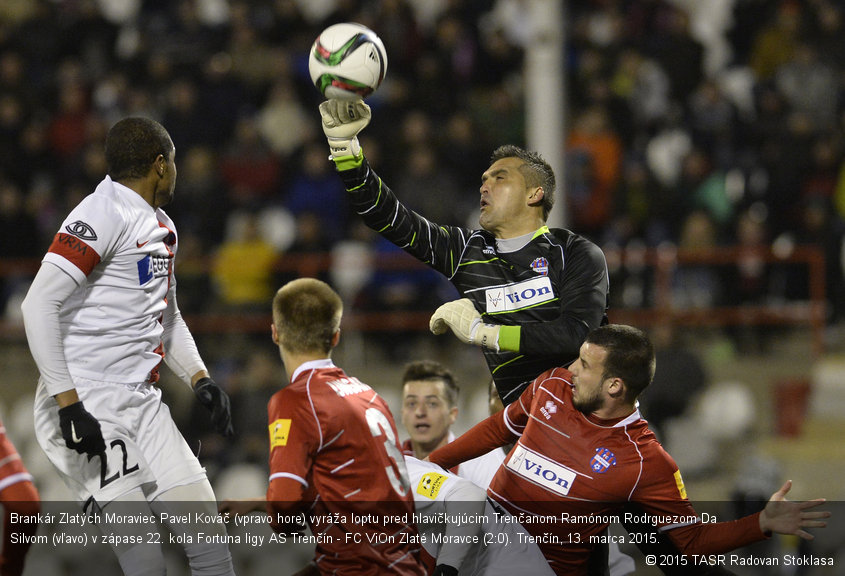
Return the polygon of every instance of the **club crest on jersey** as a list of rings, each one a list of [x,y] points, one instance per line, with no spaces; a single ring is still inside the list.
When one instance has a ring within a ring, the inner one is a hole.
[[[608,449],[602,447],[600,448],[596,448],[596,453],[590,461],[590,467],[594,472],[601,473],[607,472],[611,467],[616,466],[616,459],[614,454]]]
[[[549,266],[548,260],[544,257],[537,257],[530,265],[531,269],[536,273],[543,276],[548,276]]]
[[[96,233],[91,226],[80,220],[74,222],[65,226],[65,230],[70,234],[86,241],[96,241],[98,238]]]
[[[518,283],[485,289],[486,310],[487,314],[519,310],[532,307],[555,299],[550,279],[546,276],[539,276]]]

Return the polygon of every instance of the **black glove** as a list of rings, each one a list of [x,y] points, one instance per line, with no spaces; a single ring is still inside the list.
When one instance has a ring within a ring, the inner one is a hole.
[[[231,410],[229,397],[209,376],[199,379],[194,387],[194,392],[200,403],[211,411],[211,419],[216,431],[225,437],[229,437],[233,436],[234,432],[231,420]]]
[[[106,448],[99,422],[83,407],[83,402],[79,401],[58,410],[62,435],[67,447],[74,450],[80,454],[87,454],[91,456],[104,453]]]
[[[458,576],[459,573],[457,568],[444,564],[440,564],[435,566],[432,576]]]

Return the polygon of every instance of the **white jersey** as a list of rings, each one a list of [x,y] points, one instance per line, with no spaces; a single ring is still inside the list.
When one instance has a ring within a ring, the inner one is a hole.
[[[102,381],[131,383],[157,380],[159,365],[164,357],[163,324],[169,291],[175,287],[174,260],[178,245],[175,225],[162,209],[153,209],[139,194],[107,177],[66,218],[43,260],[57,266],[75,280],[78,287],[62,307],[59,317],[67,369],[72,377]],[[48,391],[52,392],[65,383],[44,381]],[[197,355],[192,370],[206,369]]]
[[[426,552],[433,558],[438,559],[441,551],[441,539],[445,531],[449,514],[460,516],[460,513],[449,509],[449,502],[453,494],[461,485],[470,483],[430,462],[419,460],[411,456],[405,455],[405,461],[414,498],[416,525],[421,538],[421,543]],[[461,573],[470,573],[468,569],[477,563],[476,557],[483,551],[483,542],[476,545],[460,545],[467,550],[458,551],[457,555],[463,557]],[[486,500],[485,493],[476,486],[477,499]],[[475,534],[479,539],[482,523],[478,522]],[[467,496],[458,496],[459,499]],[[453,546],[451,543],[444,546]]]
[[[490,452],[462,463],[458,466],[457,475],[470,481],[482,488],[487,489],[493,477],[496,473],[506,457],[505,450],[498,448]],[[448,441],[452,442],[455,438],[454,434],[450,431]]]
[[[490,506],[482,490],[475,486],[478,495],[463,490],[472,482],[444,470],[435,464],[404,455],[414,497],[416,525],[425,552],[440,563],[446,555],[452,560],[462,558],[458,573],[473,576],[508,576],[523,572],[538,576],[553,576],[553,572],[537,546],[528,540],[527,533],[518,522],[509,522],[503,525],[498,521],[498,515]],[[479,542],[470,545],[441,542],[449,524],[473,519],[478,520],[473,530],[463,530],[459,538],[462,542],[474,535]],[[467,514],[462,506],[469,495],[484,499],[485,506],[476,513]],[[506,530],[510,540],[506,543],[499,534]]]

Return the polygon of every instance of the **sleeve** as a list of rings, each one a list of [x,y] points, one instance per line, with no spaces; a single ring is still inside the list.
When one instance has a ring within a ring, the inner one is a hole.
[[[444,532],[445,537],[436,559],[436,563],[459,568],[472,548],[481,544],[472,540],[480,535],[486,500],[486,491],[469,481],[439,468],[429,462],[420,461],[410,456],[406,456],[405,460],[412,482],[416,512],[423,512],[436,501],[442,503],[447,519]],[[463,519],[461,523],[452,519]]]
[[[514,442],[519,436],[515,434],[505,425],[504,416],[504,410],[487,418],[453,441],[429,454],[429,460],[447,470],[463,462],[480,456],[492,450]]]
[[[48,262],[43,262],[21,306],[25,330],[31,353],[47,391],[51,396],[74,388],[67,366],[59,321],[59,312],[64,303],[78,287],[76,280],[63,270]]]
[[[90,194],[78,206],[71,211],[57,232],[43,260],[59,267],[81,285],[85,279],[100,262],[109,259],[115,251],[125,225],[124,217],[115,208],[113,204],[101,195]]]
[[[666,534],[679,550],[688,555],[694,554],[701,555],[719,554],[763,540],[768,537],[759,529],[759,512],[734,521],[710,523],[701,522],[668,530]]]
[[[301,531],[303,526],[298,523],[290,522],[290,518],[294,517],[301,512],[301,504],[306,498],[306,488],[296,480],[284,477],[279,477],[271,480],[268,487],[266,508],[271,528],[276,532],[288,533]]]
[[[162,319],[163,333],[162,338],[165,353],[164,358],[166,364],[181,380],[190,386],[193,375],[201,371],[208,371],[198,351],[195,341],[182,316],[177,303],[175,282],[168,292],[166,309]]]
[[[765,539],[766,535],[759,528],[759,512],[735,521],[711,523],[702,522],[687,497],[682,477],[676,463],[662,448],[658,447],[655,451],[650,451],[646,457],[647,468],[642,481],[642,488],[637,488],[634,499],[648,515],[656,517],[659,531],[666,534],[679,551],[685,554],[695,554],[704,555],[721,553]]]
[[[267,500],[272,503],[275,491],[287,498],[296,496],[295,502],[300,502],[309,484],[310,470],[319,445],[320,431],[317,417],[310,408],[304,393],[293,393],[287,388],[273,396],[268,406],[268,419],[270,459],[270,473]],[[273,484],[277,480],[287,480],[297,482],[302,488],[300,492],[293,491],[289,482]]]
[[[581,237],[575,237],[565,251],[566,261],[558,284],[561,307],[559,317],[553,321],[522,324],[519,328],[519,352],[528,355],[560,355],[566,358],[577,358],[581,345],[589,332],[601,325],[604,321],[608,304],[609,281],[605,256],[601,249],[593,243]]]
[[[454,275],[461,255],[472,232],[467,229],[451,226],[443,226],[432,222],[401,204],[395,194],[370,168],[365,158],[360,167],[339,172],[347,190],[353,208],[363,219],[366,225],[409,254],[450,278]]]

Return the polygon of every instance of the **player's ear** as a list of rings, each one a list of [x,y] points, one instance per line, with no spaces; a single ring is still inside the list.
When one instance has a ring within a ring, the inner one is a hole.
[[[450,425],[454,425],[456,421],[458,414],[458,410],[457,406],[452,406],[449,411],[450,421]]]
[[[274,344],[279,345],[279,340],[278,333],[276,327],[274,323],[272,323],[271,326],[271,337]]]
[[[529,206],[538,206],[542,204],[544,196],[544,191],[542,187],[537,187],[529,194],[528,201]]]
[[[163,177],[167,169],[167,161],[165,157],[161,154],[159,154],[154,162],[154,165],[157,173],[160,178]]]
[[[340,338],[340,329],[339,329],[332,335],[331,342],[331,347],[334,348],[338,345]]]
[[[607,392],[611,397],[616,399],[620,399],[624,396],[625,392],[625,385],[623,379],[616,377],[614,377],[609,379],[607,386]]]

